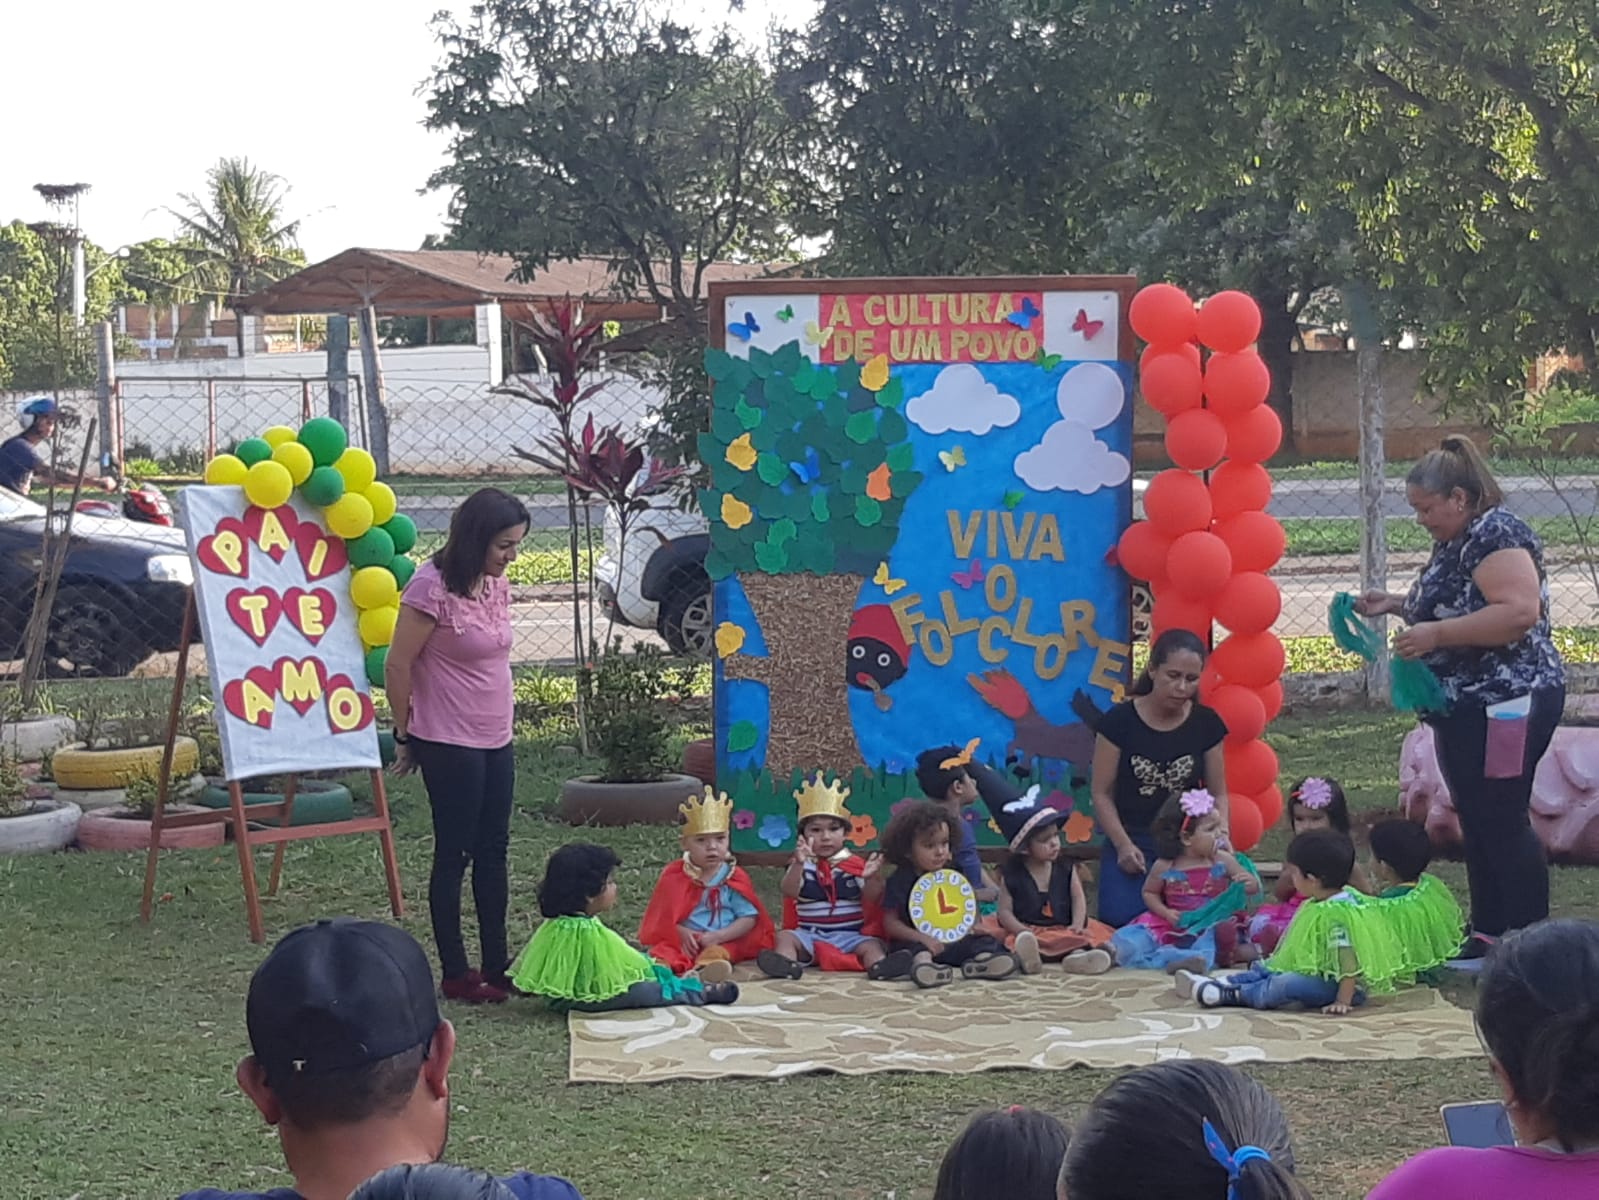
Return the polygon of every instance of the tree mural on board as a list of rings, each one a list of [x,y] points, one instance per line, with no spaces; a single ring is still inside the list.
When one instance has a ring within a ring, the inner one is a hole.
[[[714,581],[738,574],[769,651],[765,659],[732,653],[722,663],[725,677],[765,683],[771,698],[766,766],[780,779],[796,769],[847,769],[861,762],[848,714],[845,642],[860,587],[894,548],[906,500],[920,483],[903,408],[903,384],[886,370],[886,362],[813,364],[793,341],[770,353],[751,347],[747,361],[713,348],[704,355],[714,395],[711,432],[700,437],[699,449],[713,484],[699,495],[712,532],[705,568]]]

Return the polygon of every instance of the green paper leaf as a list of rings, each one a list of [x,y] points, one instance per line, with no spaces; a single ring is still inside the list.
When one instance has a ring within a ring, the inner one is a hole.
[[[828,502],[831,518],[835,520],[846,520],[853,514],[853,496],[840,490],[829,494]]]
[[[914,466],[914,448],[909,442],[903,442],[891,447],[888,451],[886,460],[891,470],[896,473],[908,471]]]
[[[785,480],[790,470],[781,454],[762,453],[758,457],[755,471],[762,481],[769,485],[775,486]],[[779,443],[780,450],[782,443],[780,438]]]
[[[834,574],[836,567],[835,547],[831,538],[813,536],[800,541],[796,545],[792,558],[798,569],[821,576]]]
[[[859,445],[863,445],[872,439],[877,432],[878,424],[875,411],[856,412],[845,422],[845,434],[852,441]]]
[[[711,482],[715,494],[730,493],[736,494],[745,483],[748,476],[729,463],[723,460],[712,460],[710,464]]]
[[[894,471],[891,475],[890,486],[891,493],[896,497],[906,497],[922,483],[925,477],[922,473],[913,471],[907,472]]]
[[[838,390],[847,392],[855,388],[859,383],[861,364],[851,359],[837,365],[835,369]]]
[[[784,518],[774,522],[768,540],[774,545],[779,546],[794,539],[798,531],[794,519]]]
[[[765,379],[773,373],[773,366],[772,359],[770,354],[755,347],[750,347],[748,361],[751,372],[758,378]]]
[[[704,353],[704,364],[708,375],[714,380],[723,380],[733,376],[735,360],[733,356],[725,351],[711,347],[707,347]]]
[[[701,489],[696,493],[701,511],[709,520],[719,517],[722,494],[720,490],[710,489]]]
[[[742,720],[733,724],[727,732],[726,749],[728,753],[739,753],[753,749],[759,742],[759,729],[752,721]]]
[[[696,436],[696,447],[699,460],[703,463],[709,463],[713,464],[724,459],[727,448],[726,444],[720,442],[709,434],[703,433]]]
[[[775,369],[783,375],[792,376],[798,371],[801,363],[807,361],[797,340],[786,343],[772,353],[772,362]]]
[[[704,567],[709,579],[718,580],[729,577],[735,573],[733,564],[728,557],[718,550],[714,548],[707,552],[704,561]]]
[[[783,546],[774,544],[769,541],[756,543],[754,551],[756,563],[761,570],[769,574],[779,574],[784,572],[788,565],[788,552]]]
[[[855,516],[859,524],[864,527],[870,527],[878,524],[882,517],[882,508],[878,501],[869,496],[861,495],[855,498]]]
[[[839,390],[836,376],[832,368],[818,367],[809,389],[809,394],[816,400],[823,401]]]
[[[877,409],[875,394],[866,389],[857,386],[849,391],[846,400],[846,408],[853,413],[858,413],[874,411]]]
[[[909,431],[905,418],[898,412],[892,409],[883,411],[878,427],[878,433],[885,445],[894,445],[902,442],[907,438]]]
[[[774,375],[766,380],[764,386],[764,399],[766,409],[771,412],[785,414],[793,410],[799,402],[799,394],[792,380],[786,376]]]
[[[868,485],[868,472],[861,468],[852,464],[841,472],[840,481],[840,491],[852,496],[863,495]]]
[[[826,493],[818,492],[812,496],[809,505],[812,516],[815,522],[826,525],[830,518],[828,497]]]
[[[887,384],[876,393],[875,401],[878,406],[885,408],[898,409],[904,400],[904,387],[902,379],[897,376],[892,376]]]
[[[764,415],[761,409],[753,407],[741,399],[735,406],[735,414],[743,430],[752,430],[761,424]]]
[[[795,392],[808,394],[816,373],[816,366],[807,358],[802,358],[800,365],[792,374],[792,382]]]
[[[711,432],[725,447],[738,437],[744,430],[733,408],[718,407],[713,410],[711,418]]]

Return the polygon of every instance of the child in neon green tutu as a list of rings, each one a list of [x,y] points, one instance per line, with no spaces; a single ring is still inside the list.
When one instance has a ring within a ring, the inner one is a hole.
[[[1302,833],[1288,846],[1287,861],[1299,890],[1307,897],[1271,958],[1243,973],[1221,981],[1191,972],[1178,973],[1177,991],[1205,1007],[1242,1006],[1266,1010],[1302,1006],[1341,1016],[1364,1002],[1366,995],[1391,992],[1454,955],[1463,935],[1463,919],[1445,885],[1428,875],[1400,893],[1386,898],[1370,898],[1348,886],[1355,864],[1354,846],[1345,834],[1329,829]]]
[[[512,967],[512,983],[520,993],[542,996],[553,1011],[597,1012],[676,1005],[734,1004],[740,989],[730,981],[705,986],[697,977],[679,977],[635,948],[602,922],[600,915],[614,906],[617,896],[615,872],[621,861],[610,848],[577,842],[560,848],[551,855],[538,891],[538,904],[545,919]]]

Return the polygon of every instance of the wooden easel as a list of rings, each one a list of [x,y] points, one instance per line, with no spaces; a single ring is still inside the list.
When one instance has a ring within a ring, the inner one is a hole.
[[[276,845],[266,894],[277,894],[287,842],[311,838],[376,832],[379,836],[392,914],[397,918],[403,915],[404,905],[382,770],[370,769],[374,816],[290,828],[296,788],[292,774],[288,776],[282,801],[250,805],[248,812],[256,817],[279,817],[280,825],[250,829],[240,781],[228,781],[229,809],[166,816],[179,720],[196,615],[192,590],[186,603],[151,832],[141,908],[141,920],[147,923],[152,914],[162,830],[230,822],[239,860],[251,941],[260,943],[265,937],[253,855],[255,845]]]

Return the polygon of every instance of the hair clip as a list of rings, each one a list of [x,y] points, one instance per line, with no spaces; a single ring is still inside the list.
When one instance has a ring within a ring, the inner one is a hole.
[[[1228,1200],[1237,1200],[1238,1192],[1237,1185],[1241,1178],[1241,1170],[1248,1162],[1258,1160],[1271,1162],[1271,1155],[1261,1148],[1249,1145],[1242,1145],[1229,1153],[1209,1118],[1203,1120],[1203,1134],[1206,1147],[1212,1158],[1228,1173]]]
[[[1327,808],[1333,800],[1333,792],[1331,784],[1325,779],[1318,777],[1310,777],[1305,780],[1294,794],[1295,800],[1306,808],[1319,811]]]
[[[967,742],[964,748],[956,755],[942,760],[939,764],[940,770],[947,770],[958,767],[964,767],[970,764],[981,739],[973,738]]]
[[[1179,804],[1187,820],[1200,819],[1214,812],[1216,805],[1214,798],[1207,789],[1200,788],[1184,792],[1179,799]]]

